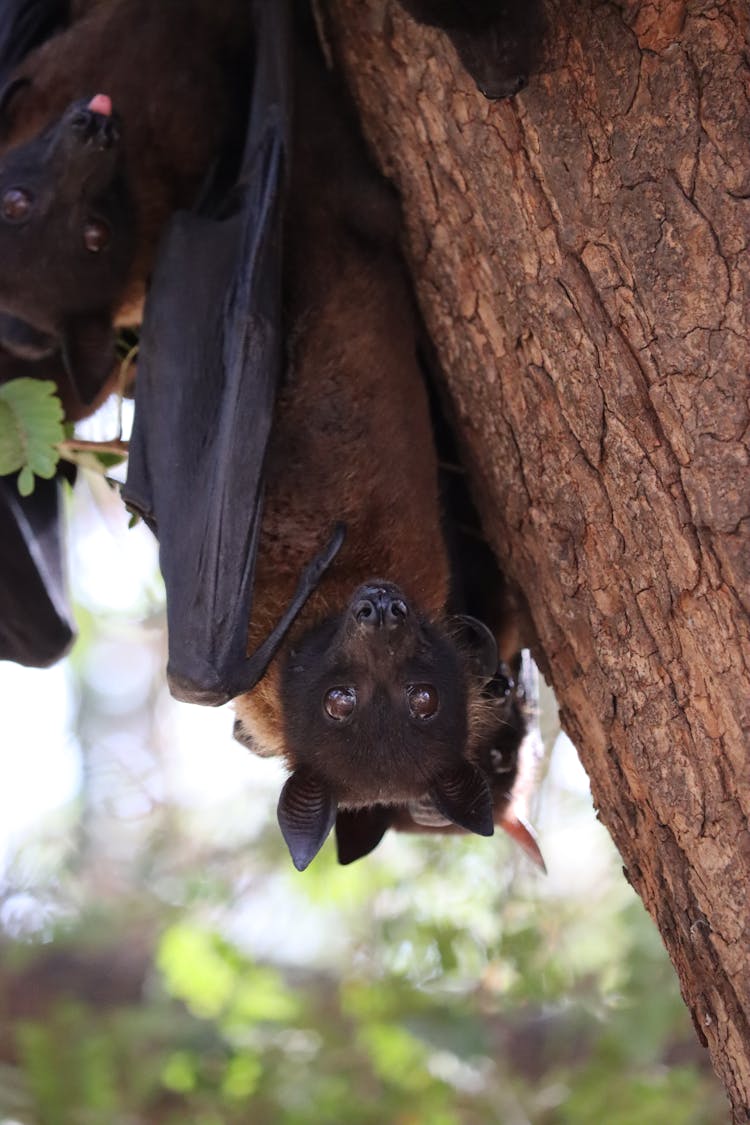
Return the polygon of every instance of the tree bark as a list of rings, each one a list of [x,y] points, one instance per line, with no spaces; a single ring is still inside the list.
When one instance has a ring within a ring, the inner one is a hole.
[[[660,928],[697,1028],[729,1093],[735,1122],[750,1119],[750,717],[748,393],[748,301],[750,213],[750,74],[742,51],[748,13],[743,0],[629,0],[619,3],[549,0],[544,63],[526,91],[508,102],[490,103],[477,92],[444,34],[414,24],[391,0],[328,0],[329,45],[347,77],[374,153],[403,196],[406,253],[424,318],[445,371],[482,521],[503,567],[524,591],[565,727],[578,747],[602,818],[622,854],[628,876]]]

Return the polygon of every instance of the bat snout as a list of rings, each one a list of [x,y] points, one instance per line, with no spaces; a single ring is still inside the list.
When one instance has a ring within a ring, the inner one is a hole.
[[[67,122],[70,136],[74,141],[86,146],[101,150],[111,149],[118,145],[121,133],[119,116],[115,113],[105,114],[93,109],[88,105],[78,104],[71,112]]]
[[[384,629],[389,631],[398,630],[404,627],[410,615],[410,610],[407,600],[399,588],[388,584],[363,586],[357,591],[351,603],[350,616],[359,628],[369,632]]]

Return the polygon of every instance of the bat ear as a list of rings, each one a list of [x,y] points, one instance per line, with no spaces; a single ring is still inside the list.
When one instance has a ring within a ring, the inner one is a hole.
[[[282,790],[277,809],[278,822],[296,868],[300,871],[304,870],[316,856],[326,839],[336,819],[337,801],[324,782],[313,774],[306,771],[296,771],[289,777]]]
[[[385,806],[376,805],[367,808],[339,810],[336,817],[336,839],[338,860],[343,866],[367,855],[378,845],[393,820],[393,810]]]
[[[76,393],[81,402],[87,405],[91,403],[112,374],[115,362],[114,339],[109,309],[98,313],[84,314],[68,318],[64,327],[62,347],[64,366]]]
[[[8,351],[15,357],[33,362],[51,357],[58,352],[58,343],[55,338],[36,329],[26,322],[9,314],[1,313],[0,318],[0,343],[3,349]]]
[[[470,832],[484,836],[491,836],[494,832],[493,808],[490,788],[482,773],[467,761],[462,760],[460,764],[451,771],[442,775],[429,791],[429,796],[440,813],[458,826]]]
[[[457,639],[469,654],[471,666],[476,675],[487,681],[493,677],[497,671],[499,660],[497,642],[494,635],[486,625],[476,618],[466,615],[458,615],[454,620],[458,623]]]
[[[0,138],[5,138],[10,130],[14,113],[11,112],[11,105],[15,101],[14,112],[20,100],[18,96],[21,90],[31,86],[31,79],[26,76],[20,76],[9,81],[0,91]]]

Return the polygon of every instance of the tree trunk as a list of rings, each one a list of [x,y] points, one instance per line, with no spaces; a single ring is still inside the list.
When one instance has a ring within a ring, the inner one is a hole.
[[[550,1],[544,63],[526,91],[508,102],[490,103],[477,92],[444,34],[415,25],[391,0],[328,0],[330,47],[346,73],[374,152],[403,195],[406,252],[423,314],[445,371],[483,522],[500,561],[525,593],[564,725],[580,750],[600,813],[623,857],[627,874],[660,928],[697,1028],[728,1091],[736,1122],[750,1119],[750,794],[748,636],[750,541],[748,454],[748,238],[750,234],[749,73],[742,51],[744,0]]]

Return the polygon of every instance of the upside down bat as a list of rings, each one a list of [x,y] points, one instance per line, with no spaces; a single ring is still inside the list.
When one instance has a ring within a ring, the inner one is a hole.
[[[43,359],[42,371],[55,373],[73,418],[86,414],[113,373],[112,324],[139,321],[141,305],[159,235],[170,212],[191,203],[213,159],[227,158],[241,125],[242,75],[250,65],[248,5],[241,0],[95,0],[6,0],[0,19],[0,353],[13,359],[20,374],[38,374],[34,364]],[[402,0],[403,6],[419,20],[447,30],[467,67],[488,97],[507,97],[525,84],[538,34],[538,0]],[[43,339],[44,356],[18,350],[18,323]]]
[[[167,594],[170,687],[177,697],[214,705],[236,696],[236,736],[261,754],[281,754],[292,771],[279,800],[278,821],[297,868],[307,867],[335,823],[341,860],[348,863],[372,850],[388,827],[451,826],[489,836],[496,822],[506,823],[538,858],[532,835],[513,813],[511,797],[526,722],[517,696],[498,673],[497,644],[486,625],[451,612],[451,565],[441,523],[437,466],[426,393],[417,358],[417,321],[396,242],[398,214],[391,189],[372,168],[344,98],[317,55],[304,4],[295,5],[293,69],[295,92],[293,137],[288,131],[290,79],[286,4],[251,6],[255,57],[247,138],[239,178],[215,179],[199,211],[174,217],[159,254],[142,335],[126,499],[157,531]]]
[[[232,138],[241,133],[242,117],[237,94],[250,61],[245,0],[82,0],[69,27],[46,40],[11,69],[0,89],[0,310],[56,344],[64,370],[83,404],[90,404],[114,370],[113,322],[136,322],[160,232],[173,209],[190,205],[213,161],[232,157]],[[8,40],[11,59],[16,50],[14,32],[25,41],[59,23],[60,2],[15,0],[0,19],[0,43]],[[13,336],[0,326],[0,345],[15,355]]]
[[[90,413],[101,400],[116,370],[112,321],[139,317],[137,306],[149,272],[158,235],[172,208],[189,203],[214,160],[237,160],[231,140],[244,113],[234,92],[249,59],[244,0],[106,0],[76,0],[3,0],[0,10],[0,382],[24,376],[55,381],[69,421]],[[73,620],[63,577],[60,474],[55,481],[38,481],[31,497],[18,497],[14,480],[0,480],[0,578],[4,608],[0,618],[0,658],[43,667],[62,657],[73,641]]]
[[[33,495],[21,498],[14,479],[0,477],[0,660],[11,660],[27,666],[46,667],[60,659],[70,647],[74,638],[73,618],[65,582],[61,522],[61,474],[54,480],[38,480]],[[27,53],[62,25],[66,5],[58,0],[6,0],[0,12],[0,90],[4,88],[11,72]],[[59,365],[49,356],[46,339],[24,324],[0,314],[0,384],[26,374],[39,378],[55,377]],[[16,348],[9,350],[1,345],[10,339]]]

